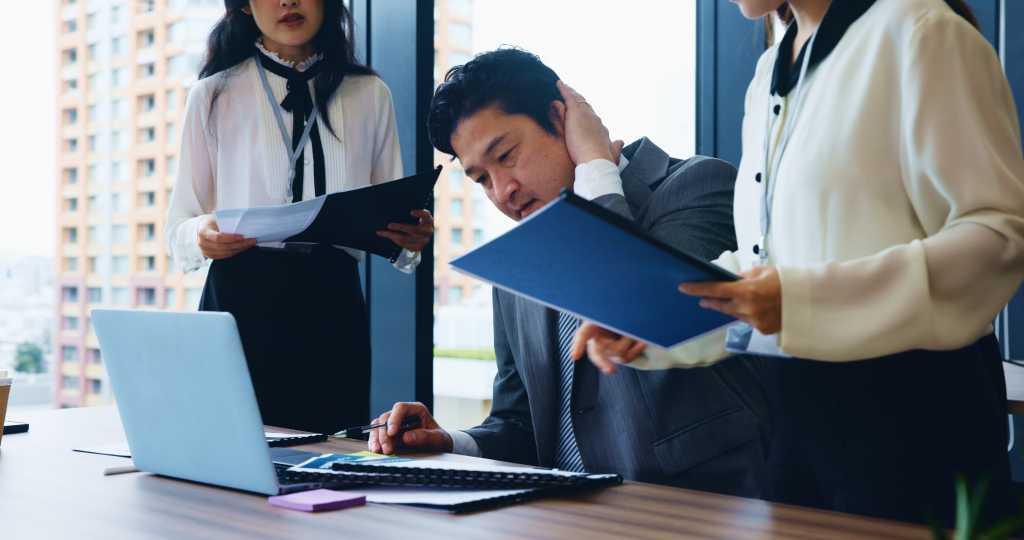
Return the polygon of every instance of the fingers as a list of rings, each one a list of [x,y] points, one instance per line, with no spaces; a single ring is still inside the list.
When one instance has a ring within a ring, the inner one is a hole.
[[[424,209],[417,210],[413,210],[411,213],[412,216],[417,218],[421,224],[428,223],[433,224],[434,220],[431,214],[428,210]]]
[[[571,358],[575,361],[580,360],[586,352],[587,342],[594,337],[601,335],[603,329],[591,323],[588,322],[581,325],[576,334],[574,343],[571,352]]]
[[[647,346],[644,342],[637,341],[621,356],[623,363],[629,363],[636,359],[646,350]]]
[[[409,235],[404,233],[387,231],[377,231],[377,235],[388,239],[397,245],[407,250],[417,252],[423,250],[429,242],[430,236],[418,236]]]
[[[573,107],[582,104],[586,104],[586,101],[583,96],[559,79],[556,83],[556,85],[562,96],[565,102],[567,107]]]
[[[707,297],[723,299],[728,299],[735,296],[737,282],[702,282],[700,283],[694,282],[692,283],[683,283],[679,285],[679,291],[685,294],[693,296]]]
[[[429,224],[416,224],[416,225],[397,223],[392,223],[387,225],[387,230],[395,232],[399,232],[411,235],[420,235],[429,237],[433,232],[433,226]]]
[[[593,339],[587,341],[587,357],[595,367],[605,375],[609,375],[614,373],[618,370],[616,365],[605,352],[597,340]]]
[[[622,148],[624,147],[624,141],[620,140],[617,140],[611,143],[611,151],[613,159],[612,162],[617,164],[620,160]]]
[[[369,434],[368,445],[369,451],[376,453],[387,453],[383,451],[382,444],[380,437],[382,430],[378,429],[372,429]],[[387,423],[387,417],[391,415],[390,411],[382,414],[372,421],[371,420],[371,425],[376,424]]]

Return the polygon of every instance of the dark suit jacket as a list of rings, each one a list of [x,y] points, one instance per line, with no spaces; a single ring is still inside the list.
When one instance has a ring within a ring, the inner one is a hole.
[[[602,376],[588,360],[577,363],[573,392],[574,429],[585,467],[592,472],[616,472],[629,479],[749,496],[760,495],[757,482],[763,460],[762,435],[765,401],[757,376],[745,359],[733,358],[709,368],[644,371],[626,368],[611,376]],[[494,382],[492,413],[480,426],[465,431],[473,437],[485,457],[553,467],[557,433],[559,365],[555,311],[516,295],[494,290],[494,335],[498,372]],[[662,241],[707,260],[736,247],[732,215],[735,168],[720,160],[698,156],[685,160],[673,159],[645,137],[622,150],[629,163],[622,173],[624,195],[604,195],[594,202],[630,218]]]

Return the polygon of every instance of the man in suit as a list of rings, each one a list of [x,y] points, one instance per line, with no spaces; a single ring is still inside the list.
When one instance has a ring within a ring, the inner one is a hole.
[[[495,289],[493,303],[495,348],[498,366],[491,415],[475,428],[450,432],[439,426],[422,403],[399,403],[376,419],[389,427],[371,432],[370,450],[389,453],[400,447],[431,451],[447,451],[570,470],[620,473],[624,478],[757,497],[765,400],[754,372],[742,357],[701,369],[652,371],[624,368],[611,376],[601,376],[590,362],[573,362],[569,356],[579,320],[521,297]],[[433,96],[428,122],[431,139],[436,148],[459,158],[468,177],[483,188],[491,201],[510,218],[519,221],[555,198],[564,187],[630,219],[666,243],[708,260],[736,246],[731,213],[735,168],[719,160],[697,156],[684,160],[673,159],[645,137],[625,147],[607,139],[583,141],[575,133],[593,133],[572,122],[600,122],[595,115],[572,114],[573,108],[587,106],[580,96],[559,82],[557,75],[532,54],[508,47],[487,53],[451,70]],[[421,418],[421,428],[400,434],[397,427],[410,415]]]

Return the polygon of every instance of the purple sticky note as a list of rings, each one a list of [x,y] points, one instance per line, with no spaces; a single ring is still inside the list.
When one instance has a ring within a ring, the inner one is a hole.
[[[323,489],[295,493],[286,495],[269,497],[268,501],[270,505],[297,510],[311,512],[340,509],[355,506],[364,505],[366,501],[365,495],[356,493],[336,491]]]

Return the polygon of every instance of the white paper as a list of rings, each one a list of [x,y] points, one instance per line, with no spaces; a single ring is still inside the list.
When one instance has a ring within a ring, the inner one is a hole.
[[[247,238],[255,238],[259,243],[270,242],[279,242],[300,233],[310,226],[323,206],[326,196],[286,205],[264,206],[242,209],[217,210],[215,214],[219,230],[226,233],[242,235]]]
[[[526,493],[534,489],[492,490],[476,489],[456,489],[425,487],[399,487],[378,486],[362,488],[356,491],[366,496],[366,501],[370,503],[389,504],[411,504],[447,506]]]

